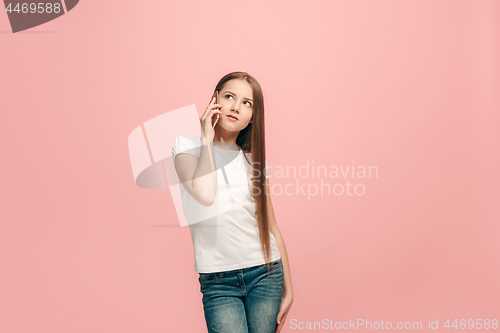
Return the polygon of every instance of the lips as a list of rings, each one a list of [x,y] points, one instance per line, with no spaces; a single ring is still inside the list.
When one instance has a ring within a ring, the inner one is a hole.
[[[227,117],[237,121],[239,119],[237,117],[232,115],[228,115]]]

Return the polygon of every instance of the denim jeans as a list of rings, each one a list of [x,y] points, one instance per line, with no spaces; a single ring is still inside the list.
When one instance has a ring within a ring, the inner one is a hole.
[[[281,303],[283,291],[283,265],[281,258],[271,263],[272,269],[268,272],[265,264],[236,270],[211,273],[199,273],[200,290],[203,295],[202,300],[208,332],[227,333],[274,333],[277,326],[277,317]]]

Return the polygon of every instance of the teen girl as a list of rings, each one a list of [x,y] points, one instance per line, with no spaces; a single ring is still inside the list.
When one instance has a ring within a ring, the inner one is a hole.
[[[195,253],[195,271],[199,273],[200,290],[203,296],[202,300],[208,332],[229,333],[269,333],[280,332],[293,300],[290,272],[286,248],[275,218],[269,189],[268,170],[265,154],[264,108],[263,95],[260,85],[252,76],[244,72],[232,72],[223,77],[216,86],[211,101],[200,119],[201,136],[189,138],[178,136],[172,146],[175,168],[180,181],[185,215],[200,213],[217,205],[222,213],[208,219],[189,225]],[[230,201],[223,202],[223,192]],[[229,208],[223,207],[229,202]]]

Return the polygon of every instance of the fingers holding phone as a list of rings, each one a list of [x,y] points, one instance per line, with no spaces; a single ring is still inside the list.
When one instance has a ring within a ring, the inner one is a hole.
[[[217,120],[216,118],[214,125],[213,123],[213,128],[215,128],[215,124],[216,125],[218,121],[220,116],[219,117],[219,113],[217,113]],[[216,92],[216,104],[218,104],[218,89]],[[220,109],[219,110],[220,112]]]
[[[214,135],[215,137],[215,132],[214,128],[218,120],[219,116],[222,112],[220,109],[223,105],[217,104],[218,96],[218,90],[213,96],[210,103],[206,109],[204,113],[200,118],[200,123],[202,131],[202,136],[204,136],[206,141],[213,141]],[[215,123],[213,117],[216,116]]]

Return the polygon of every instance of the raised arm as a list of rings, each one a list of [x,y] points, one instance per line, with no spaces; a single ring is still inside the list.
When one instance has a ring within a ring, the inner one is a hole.
[[[200,152],[200,158],[194,155],[186,153],[180,153],[176,155],[174,162],[176,171],[180,181],[186,190],[196,201],[205,206],[210,206],[214,203],[217,187],[217,175],[215,163],[213,145],[211,141],[207,143],[206,139],[202,137]]]
[[[219,109],[221,105],[216,103],[216,97],[214,93],[211,101],[203,114],[200,118],[201,134],[201,138],[200,157],[185,153],[180,152],[174,158],[174,163],[176,171],[180,181],[186,190],[196,201],[205,206],[210,206],[214,203],[217,189],[217,176],[213,143],[215,132],[212,119],[214,115],[222,113]]]

